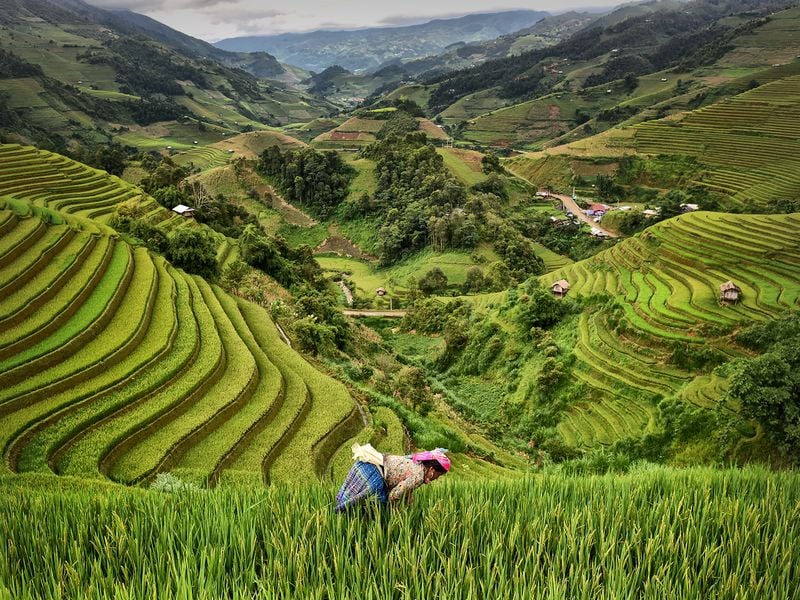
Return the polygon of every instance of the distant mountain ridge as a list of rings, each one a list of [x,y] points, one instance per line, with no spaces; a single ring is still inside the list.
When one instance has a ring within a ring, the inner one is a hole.
[[[499,37],[530,27],[550,14],[542,11],[519,10],[482,14],[477,14],[451,19],[438,19],[420,25],[340,31],[320,31],[262,36],[248,36],[225,39],[214,44],[217,48],[234,52],[267,52],[273,55],[280,61],[318,72],[333,65],[338,65],[353,71],[373,69],[390,61],[438,54],[454,43],[483,41]]]

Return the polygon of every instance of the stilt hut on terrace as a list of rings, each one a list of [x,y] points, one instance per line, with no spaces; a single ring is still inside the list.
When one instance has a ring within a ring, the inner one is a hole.
[[[740,300],[741,290],[736,284],[731,281],[728,281],[720,285],[720,301],[725,304],[730,303],[736,303]]]
[[[551,290],[554,296],[558,298],[562,298],[565,297],[570,288],[570,284],[565,280],[563,279],[556,282],[551,286]]]

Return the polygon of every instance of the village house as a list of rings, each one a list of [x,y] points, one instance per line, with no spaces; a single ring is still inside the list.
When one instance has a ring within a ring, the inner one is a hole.
[[[736,303],[740,300],[741,290],[736,284],[731,281],[728,281],[720,285],[720,301],[725,304],[730,303]]]
[[[556,298],[561,298],[565,297],[570,288],[570,284],[565,280],[563,279],[556,282],[551,286],[551,290],[553,294]]]
[[[172,211],[177,213],[185,218],[194,218],[194,209],[185,205],[180,204],[172,208]]]

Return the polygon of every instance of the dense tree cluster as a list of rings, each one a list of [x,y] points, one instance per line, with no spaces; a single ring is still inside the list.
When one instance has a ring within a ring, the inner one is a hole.
[[[393,135],[364,149],[364,155],[376,161],[377,187],[374,199],[350,209],[378,217],[381,224],[379,244],[383,263],[390,264],[409,254],[429,246],[441,251],[446,248],[473,248],[478,240],[478,228],[473,215],[466,210],[467,190],[452,177],[444,166],[442,158],[422,132],[409,134],[402,138]]]
[[[386,138],[391,135],[401,136],[419,130],[419,122],[410,114],[403,110],[397,110],[392,112],[382,127],[375,136],[381,140]]]
[[[349,183],[354,175],[354,170],[345,163],[336,152],[319,152],[310,148],[283,153],[277,146],[271,146],[264,151],[258,164],[258,170],[269,178],[290,201],[298,203],[314,215],[323,219],[328,218],[347,196]]]
[[[740,403],[742,412],[746,416],[756,419],[770,438],[780,447],[791,460],[800,462],[800,314],[794,313],[788,317],[755,325],[737,335],[737,342],[764,353],[756,357],[735,361],[730,382],[729,395]]]

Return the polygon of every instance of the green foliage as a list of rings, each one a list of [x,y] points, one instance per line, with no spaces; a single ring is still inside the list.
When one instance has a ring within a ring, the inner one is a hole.
[[[568,301],[556,299],[550,291],[544,288],[538,280],[530,279],[523,286],[516,298],[509,297],[506,306],[511,318],[515,324],[519,333],[523,338],[532,339],[536,336],[534,330],[551,328],[572,309],[573,305]]]
[[[301,348],[305,351],[315,354],[331,354],[335,347],[334,330],[331,326],[318,322],[315,316],[310,315],[296,320],[292,326],[296,338]]]
[[[339,309],[337,299],[329,289],[318,290],[305,283],[293,287],[292,291],[295,299],[295,310],[306,321],[302,326],[306,340],[309,348],[313,348],[315,353],[330,354],[334,346],[344,350],[350,339],[351,333],[349,325]]]
[[[462,291],[464,294],[477,293],[489,287],[490,282],[484,275],[482,270],[476,266],[468,268],[466,275],[464,284],[462,286]]]
[[[403,110],[397,110],[392,112],[380,130],[376,134],[376,139],[383,140],[390,136],[397,136],[401,137],[409,133],[416,132],[419,128],[419,122],[410,114]]]
[[[336,152],[318,152],[311,148],[282,153],[278,146],[271,146],[264,151],[258,164],[258,170],[270,178],[290,201],[298,202],[316,216],[322,219],[328,218],[345,199],[348,194],[348,185],[356,173],[354,169],[345,163]]]
[[[367,206],[368,214],[377,216],[381,223],[378,243],[382,264],[389,265],[429,245],[439,252],[447,248],[473,248],[477,242],[477,226],[474,215],[465,210],[466,192],[445,167],[441,156],[421,132],[409,134],[402,138],[393,136],[371,145],[363,151],[364,155],[376,161],[377,185],[374,204]]]
[[[729,395],[740,402],[743,415],[757,419],[767,433],[794,463],[800,460],[800,318],[796,313],[781,320],[755,325],[739,334],[737,339],[765,351],[762,355],[749,359],[739,359],[733,364]]]
[[[225,289],[234,291],[238,289],[242,283],[249,270],[248,264],[244,260],[238,259],[226,264],[222,271],[220,282]]]
[[[448,286],[448,281],[447,277],[439,267],[432,267],[424,276],[419,279],[418,285],[421,292],[426,295],[432,295],[439,294],[445,291]]]
[[[401,369],[397,376],[397,381],[396,392],[402,400],[406,402],[416,412],[424,416],[432,409],[431,389],[428,385],[423,371],[419,367],[406,366]]]
[[[199,229],[189,228],[180,228],[169,235],[167,255],[172,264],[190,273],[194,273],[210,279],[216,278],[218,274],[218,267],[216,259],[216,243],[209,233]]]
[[[281,236],[269,236],[263,233],[257,225],[248,224],[243,230],[239,240],[242,258],[250,265],[268,274],[287,288],[305,281],[315,286],[320,286],[324,285],[321,275],[321,270],[308,246],[301,246],[297,248],[291,248]]]
[[[433,298],[428,298],[414,303],[409,307],[402,321],[402,328],[407,331],[414,330],[426,334],[441,333],[447,316],[453,312],[457,308],[465,306],[461,301],[453,301],[445,303]]]
[[[482,170],[484,174],[489,174],[493,173],[504,174],[505,170],[501,163],[498,155],[493,153],[487,153],[482,157],[481,162]]]
[[[413,504],[396,511],[372,510],[344,516],[331,512],[335,486],[224,486],[206,493],[173,494],[44,476],[6,477],[0,480],[0,516],[9,550],[0,563],[0,578],[10,597],[26,600],[51,597],[90,598],[113,597],[122,584],[132,598],[221,598],[262,600],[292,595],[311,598],[326,589],[331,597],[392,598],[400,588],[411,598],[475,598],[484,596],[488,585],[496,598],[534,598],[554,596],[585,600],[605,595],[616,597],[765,598],[794,596],[798,570],[791,558],[797,549],[796,507],[800,498],[800,481],[796,473],[771,473],[762,469],[674,469],[636,464],[627,475],[589,477],[556,471],[516,481],[450,482],[475,462],[456,459],[450,475],[418,491]],[[627,466],[619,457],[597,455],[586,461],[585,473],[614,472]],[[73,575],[59,580],[58,565],[71,565]],[[71,532],[70,543],[63,543],[64,530]],[[416,568],[397,569],[411,560]],[[760,575],[743,586],[752,571]],[[660,572],[658,582],[645,573]],[[481,552],[462,552],[480,546]]]

